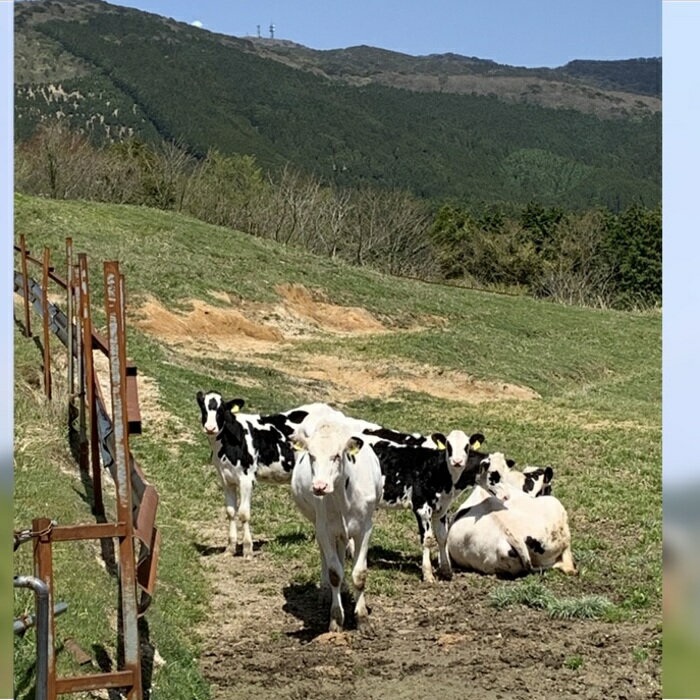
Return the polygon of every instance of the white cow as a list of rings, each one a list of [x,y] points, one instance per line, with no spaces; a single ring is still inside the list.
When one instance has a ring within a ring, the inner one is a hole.
[[[552,496],[545,495],[535,498],[536,491],[523,492],[521,478],[510,470],[502,453],[493,453],[481,461],[475,490],[456,513],[448,533],[447,545],[450,557],[458,565],[488,574],[521,574],[536,569],[558,568],[569,574],[576,573],[571,550],[571,541],[567,514],[559,500]],[[546,488],[551,479],[540,481],[542,490]]]
[[[348,542],[353,541],[352,579],[356,597],[355,612],[358,627],[367,620],[368,612],[364,597],[367,571],[367,554],[373,525],[372,518],[382,496],[382,476],[378,459],[371,448],[344,423],[324,423],[316,426],[310,437],[298,436],[299,453],[292,477],[291,488],[293,497],[301,511],[314,525],[321,558],[321,588],[331,587],[330,631],[338,631],[343,629],[344,615],[341,600],[341,586],[344,575],[344,563]]]

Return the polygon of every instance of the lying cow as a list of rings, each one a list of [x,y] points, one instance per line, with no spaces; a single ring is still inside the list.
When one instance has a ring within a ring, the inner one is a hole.
[[[257,480],[276,483],[289,483],[296,456],[287,438],[300,429],[309,429],[325,416],[332,416],[337,412],[326,404],[318,403],[302,406],[283,413],[266,416],[240,413],[245,404],[243,399],[224,401],[219,393],[211,391],[206,394],[200,391],[196,396],[201,411],[202,427],[210,442],[212,450],[212,461],[221,479],[229,524],[228,542],[230,551],[235,555],[237,544],[237,520],[241,523],[243,531],[243,554],[246,559],[252,557],[253,543],[250,528],[250,515],[253,485]]]
[[[513,473],[502,453],[494,453],[484,458],[480,463],[475,490],[455,514],[448,533],[447,544],[450,557],[459,566],[489,574],[518,575],[536,569],[558,568],[569,574],[576,573],[571,550],[571,541],[567,514],[559,500],[552,496],[540,494],[551,488],[552,471],[530,468],[529,472]],[[524,485],[534,484],[526,492]]]
[[[321,589],[331,587],[330,631],[342,631],[344,618],[341,596],[345,556],[349,541],[353,543],[352,579],[356,597],[355,612],[358,627],[366,621],[368,612],[364,596],[367,571],[367,554],[373,525],[372,518],[382,496],[382,477],[378,459],[372,449],[344,423],[325,423],[317,426],[310,437],[298,436],[299,457],[292,476],[291,487],[293,498],[302,512],[314,525],[321,558]]]
[[[381,506],[391,508],[411,508],[416,518],[423,550],[422,559],[423,580],[430,582],[434,581],[430,550],[436,543],[438,548],[438,572],[445,579],[451,578],[451,566],[446,547],[447,541],[447,513],[454,499],[468,486],[475,483],[477,465],[468,467],[470,449],[476,449],[485,438],[480,433],[468,437],[462,430],[454,430],[446,437],[438,432],[429,437],[411,435],[403,439],[395,437],[404,434],[395,433],[393,441],[375,438],[372,447],[379,459],[384,480]]]

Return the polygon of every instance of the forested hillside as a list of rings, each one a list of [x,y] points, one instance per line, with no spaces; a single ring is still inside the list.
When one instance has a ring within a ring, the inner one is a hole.
[[[660,115],[649,111],[635,118],[604,119],[572,109],[553,109],[526,103],[513,104],[493,96],[412,91],[377,84],[353,85],[257,55],[251,42],[213,34],[154,15],[90,0],[41,0],[17,5],[17,63],[16,126],[18,139],[27,140],[39,124],[51,116],[101,142],[133,137],[152,143],[158,139],[177,140],[198,158],[214,147],[225,154],[248,153],[269,171],[289,163],[337,187],[376,186],[409,190],[420,198],[469,204],[504,201],[525,204],[534,197],[545,204],[581,208],[603,204],[616,210],[634,203],[653,205],[659,201],[660,165]],[[491,62],[449,57],[436,63],[489,67]]]

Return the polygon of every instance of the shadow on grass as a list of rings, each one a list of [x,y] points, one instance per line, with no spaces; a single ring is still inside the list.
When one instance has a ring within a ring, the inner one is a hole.
[[[314,583],[309,582],[301,584],[291,584],[283,588],[283,592],[286,601],[283,607],[284,611],[292,615],[303,622],[304,626],[302,630],[287,633],[287,635],[305,643],[310,642],[316,637],[328,631],[330,610],[330,591],[322,593],[320,587]],[[352,597],[347,591],[343,590],[341,596],[345,618],[344,629],[349,630],[357,629],[354,614],[354,601]]]
[[[208,545],[193,541],[192,544],[194,548],[201,557],[206,557],[225,554],[228,549],[226,545]],[[253,540],[253,552],[257,552],[261,551],[264,545],[267,544],[268,540]],[[231,556],[242,557],[242,544],[238,543],[236,547],[235,555]]]
[[[380,545],[372,545],[368,552],[368,567],[370,568],[400,571],[411,573],[415,573],[418,578],[422,578],[421,557],[416,554],[412,554],[408,555],[401,552],[387,549]]]

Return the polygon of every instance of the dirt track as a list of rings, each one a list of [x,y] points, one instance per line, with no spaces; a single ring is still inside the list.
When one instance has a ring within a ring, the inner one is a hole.
[[[404,585],[394,597],[372,593],[372,556],[368,586],[372,625],[371,632],[352,630],[339,634],[327,633],[327,608],[320,603],[316,584],[292,584],[289,567],[275,566],[261,543],[252,562],[235,559],[211,542],[221,542],[222,530],[209,532],[197,546],[213,586],[213,605],[204,629],[205,641],[200,663],[217,699],[270,697],[297,700],[312,698],[353,700],[430,697],[437,693],[446,698],[588,698],[592,700],[660,698],[657,657],[653,654],[645,661],[635,661],[632,651],[655,638],[654,625],[615,624],[592,621],[554,621],[544,613],[520,606],[502,612],[486,604],[483,581],[477,574],[460,573],[449,583]],[[576,671],[566,667],[565,660],[580,656],[584,662]],[[378,565],[392,567],[391,561]]]

